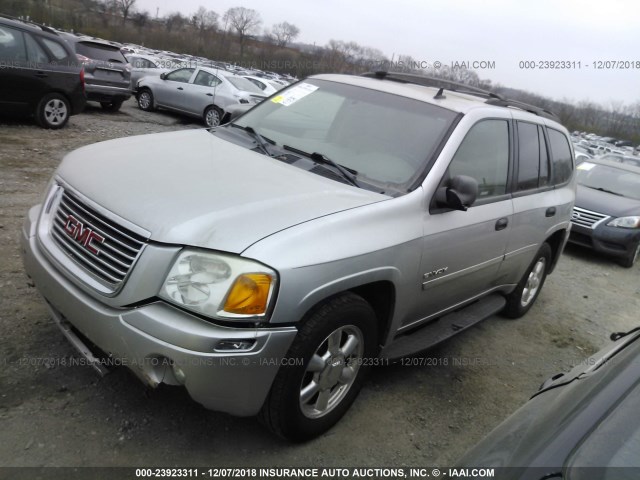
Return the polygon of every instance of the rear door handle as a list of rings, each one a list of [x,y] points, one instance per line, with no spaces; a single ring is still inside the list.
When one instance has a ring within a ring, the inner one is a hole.
[[[42,71],[37,71],[35,74],[35,76],[40,78],[44,78],[48,77],[48,74]]]
[[[183,90],[183,87],[179,87],[176,89],[180,90]]]
[[[214,95],[211,93],[206,93],[206,95],[211,97]]]
[[[556,207],[549,207],[546,211],[545,216],[547,217],[551,217],[555,216],[556,212]]]
[[[508,225],[508,218],[502,218],[498,220],[497,221],[495,225],[495,230],[498,231],[505,229]]]

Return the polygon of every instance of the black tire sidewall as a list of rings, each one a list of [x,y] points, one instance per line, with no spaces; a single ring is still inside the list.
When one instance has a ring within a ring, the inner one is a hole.
[[[41,127],[49,129],[59,129],[64,127],[67,123],[71,115],[71,109],[69,101],[62,94],[56,93],[51,93],[43,96],[38,104],[36,112],[36,121]],[[67,110],[66,118],[59,124],[52,124],[47,121],[44,111],[46,104],[53,99],[57,99],[63,101]]]
[[[360,329],[364,338],[364,346],[363,359],[373,358],[377,355],[378,343],[375,314],[369,304],[360,297],[352,295],[355,299],[350,298],[346,302],[341,298],[340,306],[336,307],[336,302],[330,302],[325,307],[318,309],[308,317],[302,326],[287,355],[287,359],[303,358],[303,365],[283,365],[279,370],[264,408],[276,409],[275,415],[279,420],[278,425],[270,426],[279,435],[290,440],[301,441],[312,438],[328,430],[344,415],[356,398],[365,379],[370,362],[363,362],[352,385],[344,398],[334,409],[322,417],[311,419],[303,415],[299,402],[299,396],[304,374],[310,358],[330,333],[343,326],[352,325]]]

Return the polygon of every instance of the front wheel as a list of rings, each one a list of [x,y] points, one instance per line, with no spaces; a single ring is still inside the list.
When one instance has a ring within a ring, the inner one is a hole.
[[[377,356],[377,326],[375,313],[369,304],[360,296],[350,293],[332,299],[314,310],[303,323],[287,355],[288,361],[280,368],[260,414],[260,419],[271,431],[284,438],[295,441],[303,441],[319,435],[329,429],[344,415],[360,391],[371,359]]]
[[[635,246],[631,248],[627,256],[623,258],[619,261],[620,265],[626,268],[632,268],[635,264],[637,260],[640,256],[640,240]]]
[[[140,109],[144,111],[154,111],[154,98],[152,92],[147,89],[143,89],[137,97],[137,102]]]
[[[519,318],[526,314],[535,302],[542,288],[546,278],[551,261],[552,251],[548,243],[544,243],[537,253],[532,262],[514,291],[506,297],[507,301],[503,314],[509,318]]]

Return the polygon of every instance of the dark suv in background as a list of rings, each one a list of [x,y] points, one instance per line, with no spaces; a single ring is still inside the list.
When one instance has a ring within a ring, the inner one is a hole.
[[[127,60],[121,52],[119,47],[104,41],[84,36],[77,36],[71,33],[61,32],[61,36],[71,45],[79,61],[84,64],[87,100],[99,102],[104,109],[110,111],[118,111],[123,103],[131,97],[131,68]]]
[[[4,114],[24,116],[34,116],[40,126],[53,129],[62,128],[67,122],[70,116],[81,112],[85,105],[84,82],[84,72],[74,53],[55,31],[47,27],[0,15],[0,111]]]

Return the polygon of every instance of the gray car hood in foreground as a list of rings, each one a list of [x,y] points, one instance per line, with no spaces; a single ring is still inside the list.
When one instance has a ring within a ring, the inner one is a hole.
[[[220,139],[203,129],[131,137],[104,142],[81,148],[65,156],[57,174],[71,186],[104,208],[150,232],[152,240],[167,243],[189,245],[238,253],[264,237],[297,224],[340,211],[384,200],[389,197],[340,183],[305,171]]]

